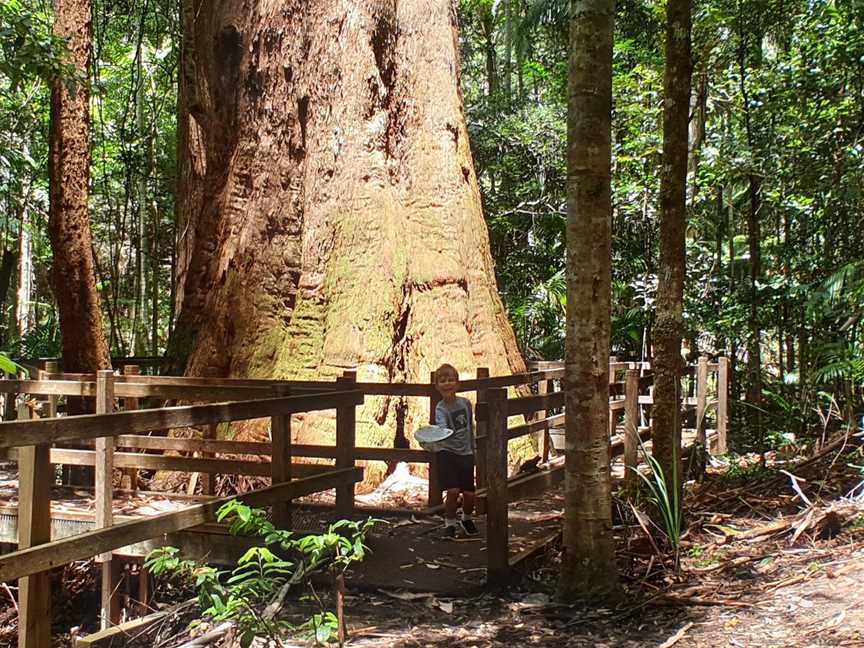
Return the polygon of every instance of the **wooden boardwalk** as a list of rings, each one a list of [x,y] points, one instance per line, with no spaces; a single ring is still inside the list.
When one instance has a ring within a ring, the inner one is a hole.
[[[556,487],[563,479],[563,461],[550,461],[543,471],[508,478],[508,441],[526,435],[536,436],[543,461],[551,457],[551,433],[563,423],[562,368],[550,366],[524,374],[489,378],[487,370],[478,369],[477,378],[460,382],[460,392],[475,392],[477,404],[477,473],[481,508],[485,508],[482,539],[453,543],[436,539],[437,524],[419,516],[440,508],[441,491],[434,479],[435,455],[422,450],[357,447],[355,439],[355,409],[369,395],[427,397],[431,414],[439,398],[433,383],[409,384],[359,383],[352,371],[334,383],[141,376],[134,366],[120,377],[107,370],[93,375],[62,374],[48,365],[35,380],[0,380],[0,392],[41,397],[43,419],[33,420],[32,400],[19,400],[18,421],[0,423],[0,452],[17,461],[20,481],[16,508],[9,481],[0,484],[0,542],[18,542],[18,550],[0,558],[0,581],[19,578],[20,647],[41,648],[50,644],[48,568],[95,556],[102,566],[102,618],[105,625],[115,622],[118,611],[113,595],[117,588],[117,570],[111,566],[114,557],[138,556],[166,541],[194,555],[208,550],[212,560],[230,559],[238,544],[211,523],[216,509],[227,499],[177,497],[115,491],[112,484],[115,468],[186,471],[198,475],[209,494],[216,473],[268,476],[274,485],[239,496],[253,506],[271,506],[274,520],[290,521],[293,499],[335,488],[335,517],[357,516],[353,485],[363,477],[357,461],[370,460],[427,464],[430,476],[425,505],[413,522],[395,511],[396,523],[372,539],[380,548],[358,574],[358,584],[378,587],[428,579],[465,584],[506,584],[512,564],[559,526],[553,515],[541,521],[522,515],[523,502]],[[610,434],[618,433],[611,450],[632,466],[636,460],[637,436],[648,438],[644,407],[650,405],[651,376],[643,364],[610,363]],[[706,412],[716,408],[717,447],[725,449],[727,362],[710,363],[704,358],[691,370],[697,437],[707,443]],[[333,447],[291,444],[291,414],[336,409],[336,438]],[[265,416],[271,418],[271,444],[214,440],[216,424]],[[96,466],[93,492],[54,487],[55,464]],[[63,396],[96,396],[97,414],[56,418],[58,399]],[[137,411],[139,399],[148,397],[206,402],[198,405]],[[181,439],[164,436],[172,428],[202,427],[203,439]],[[506,387],[533,384],[534,396],[510,399]],[[219,454],[258,454],[264,462],[220,458]],[[92,450],[54,447],[55,442],[91,443]],[[715,400],[708,401],[709,373],[717,373]],[[148,454],[154,450],[196,453],[193,457]],[[298,457],[332,460],[329,465],[303,464]],[[397,548],[408,554],[402,562],[391,560]],[[525,422],[508,428],[509,417],[521,416]],[[127,411],[112,411],[118,398]],[[550,515],[548,506],[536,515]],[[153,514],[156,505],[167,510]],[[615,427],[623,414],[623,427]]]

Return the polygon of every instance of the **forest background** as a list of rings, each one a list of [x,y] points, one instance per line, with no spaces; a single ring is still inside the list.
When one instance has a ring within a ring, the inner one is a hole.
[[[854,0],[707,0],[694,5],[694,69],[691,105],[685,315],[689,351],[732,356],[733,447],[739,451],[788,443],[791,433],[823,428],[826,420],[853,416],[864,379],[864,263],[862,259],[864,152],[864,5]],[[564,351],[568,2],[557,0],[462,0],[460,7],[462,93],[500,291],[525,358],[561,359]],[[178,4],[172,0],[94,0],[91,79],[91,178],[90,213],[97,280],[112,355],[160,355],[165,351],[175,318],[176,220],[178,71],[181,36]],[[52,256],[47,234],[50,77],[65,69],[59,47],[51,35],[51,3],[0,0],[0,185],[2,260],[0,267],[0,348],[13,357],[59,356],[61,334],[49,277]],[[658,220],[662,138],[662,100],[665,3],[640,0],[618,2],[614,57],[613,157],[613,292],[612,353],[625,360],[650,356],[659,255]]]

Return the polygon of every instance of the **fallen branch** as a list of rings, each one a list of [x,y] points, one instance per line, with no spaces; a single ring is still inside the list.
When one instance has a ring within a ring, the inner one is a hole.
[[[696,568],[689,568],[687,571],[700,574],[705,574],[729,568],[737,567],[753,561],[761,560],[768,556],[762,555],[758,556],[740,556],[730,560],[719,562],[720,563],[708,567]]]
[[[679,630],[662,644],[657,648],[670,648],[675,644],[682,639],[688,630],[694,625],[692,622],[688,622]]]
[[[694,596],[689,596],[685,597],[672,594],[663,594],[660,598],[669,602],[682,605],[719,606],[726,606],[746,608],[753,607],[753,604],[729,599],[710,599]]]
[[[224,622],[208,632],[177,647],[178,648],[199,648],[210,644],[222,638],[233,626],[233,622]]]
[[[734,540],[745,540],[759,538],[763,536],[774,535],[789,528],[792,524],[790,519],[784,518],[763,526],[748,530],[740,533],[736,533],[733,537]]]
[[[764,591],[769,592],[801,582],[809,578],[809,574],[805,575],[801,574],[790,578],[779,581],[770,585],[766,587]]]

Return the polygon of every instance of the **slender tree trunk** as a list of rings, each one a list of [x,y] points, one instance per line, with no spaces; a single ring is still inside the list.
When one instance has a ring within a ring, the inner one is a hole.
[[[459,90],[458,35],[454,0],[431,0],[425,3],[368,0],[242,4],[186,0],[183,5],[184,33],[181,73],[180,153],[178,296],[181,307],[169,352],[188,373],[331,379],[356,366],[359,380],[428,381],[432,370],[445,359],[467,374],[488,365],[495,375],[524,368],[497,289]],[[393,440],[399,398],[368,398],[358,413],[358,445],[383,445]],[[296,428],[301,440],[326,439],[329,429],[311,416]],[[413,431],[429,414],[415,401],[406,416],[406,430]]]
[[[572,0],[571,7],[568,126],[567,317],[565,362],[566,416],[564,556],[558,591],[564,598],[614,598],[620,593],[612,532],[608,424],[608,386],[611,320],[611,150],[612,50],[614,18],[614,0]]]
[[[666,62],[664,79],[663,156],[660,196],[660,263],[658,277],[654,359],[655,381],[652,423],[652,451],[664,472],[668,484],[672,484],[672,475],[676,475],[676,488],[681,486],[681,472],[678,464],[681,446],[680,388],[682,368],[681,345],[683,330],[683,296],[685,269],[686,183],[688,155],[688,124],[692,68],[690,39],[691,27],[691,0],[669,0],[667,4],[666,43]]]
[[[22,338],[30,331],[31,325],[32,282],[33,278],[32,251],[32,243],[30,213],[26,206],[20,209],[21,216],[19,227],[18,252],[18,279],[15,318],[17,335]]]
[[[64,370],[68,372],[90,372],[110,367],[110,356],[105,338],[95,281],[88,208],[89,160],[89,91],[86,82],[79,82],[72,95],[62,80],[52,82],[49,169],[50,188],[49,233],[53,254],[52,282],[58,306],[63,343]],[[56,0],[54,33],[67,41],[71,60],[86,79],[90,52],[91,9],[89,0]]]
[[[695,204],[699,190],[698,174],[701,152],[706,137],[706,125],[708,117],[708,101],[709,81],[707,69],[702,69],[698,75],[698,83],[696,91],[691,100],[692,104],[692,120],[690,120],[690,152],[688,164],[688,173],[692,177],[690,201],[691,206]]]
[[[152,171],[149,155],[146,155],[143,168],[138,168],[135,182],[136,252],[135,305],[131,345],[132,355],[146,355],[148,344],[148,317],[149,295],[148,276],[150,256],[149,231],[147,220],[147,178],[151,176]],[[136,64],[137,84],[135,100],[135,118],[138,141],[146,141],[144,135],[146,128],[144,109],[145,94],[144,77],[145,73],[143,43],[139,37],[136,55]]]
[[[749,206],[747,214],[748,244],[750,263],[749,328],[747,340],[747,372],[748,376],[746,397],[749,405],[748,416],[750,423],[757,431],[761,430],[761,401],[762,389],[761,366],[761,331],[759,313],[759,302],[758,283],[761,276],[761,222],[762,200],[762,179],[755,170],[756,161],[754,158],[751,162],[751,171],[748,175],[749,195]],[[742,34],[742,43],[739,50],[739,76],[746,136],[751,155],[755,158],[757,145],[747,84],[747,38]],[[761,37],[757,37],[757,46],[761,48]]]
[[[516,28],[513,7],[513,0],[504,0],[504,36],[505,40],[504,47],[503,78],[503,90],[504,96],[509,105],[511,98],[512,91],[513,41],[513,33]]]
[[[727,188],[728,200],[728,229],[727,233],[728,241],[729,271],[729,293],[734,295],[737,285],[735,270],[735,248],[734,244],[736,228],[735,224],[734,191],[731,185]],[[735,408],[738,401],[739,391],[737,376],[737,360],[739,341],[738,335],[732,333],[730,336],[728,349],[730,360],[729,391],[731,396],[730,403],[731,408]]]
[[[2,255],[2,262],[0,262],[0,305],[4,306],[2,312],[6,313],[6,306],[9,294],[9,290],[11,283],[14,270],[17,266],[18,256],[15,251],[8,249],[4,249]],[[4,338],[2,341],[5,347],[6,340]]]
[[[495,43],[495,29],[493,9],[491,5],[484,5],[481,21],[484,37],[484,44],[487,84],[487,96],[492,97],[497,93],[498,84],[497,69],[497,61]]]

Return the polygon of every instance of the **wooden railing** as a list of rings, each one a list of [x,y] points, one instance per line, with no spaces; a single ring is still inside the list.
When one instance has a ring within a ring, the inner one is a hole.
[[[545,438],[542,448],[549,447],[548,430],[563,422],[563,414],[546,415],[549,410],[562,410],[565,404],[565,394],[551,380],[537,389],[538,395],[509,399],[507,390],[498,388],[484,390],[478,399],[476,414],[478,425],[478,478],[484,487],[478,494],[478,501],[485,507],[487,538],[487,578],[490,583],[501,584],[510,578],[508,503],[525,495],[538,493],[531,484],[539,484],[542,490],[563,480],[565,467],[561,461],[552,469],[514,480],[508,478],[508,441],[523,435],[540,432]],[[640,424],[643,418],[642,407],[652,405],[653,375],[644,373],[651,368],[647,363],[620,363],[613,360],[610,364],[610,437],[616,435],[619,416],[624,415],[624,429],[620,439],[610,442],[610,458],[623,455],[625,480],[636,480],[637,452],[640,441],[650,438],[650,426]],[[683,404],[696,410],[696,440],[711,452],[721,454],[726,452],[728,373],[728,357],[711,364],[703,355],[695,366],[687,367],[683,375],[695,377],[695,397],[684,399]],[[705,421],[709,408],[716,409],[716,428],[708,440]],[[539,418],[523,425],[508,428],[508,418],[518,415]],[[709,373],[716,373],[715,398],[709,402]],[[544,362],[541,366],[545,371],[563,371],[563,363]],[[618,374],[622,374],[623,382],[618,382]]]
[[[152,431],[270,417],[272,441],[270,470],[273,486],[240,496],[251,505],[271,505],[278,523],[287,524],[292,499],[335,487],[338,507],[345,512],[353,506],[354,484],[362,478],[362,469],[355,468],[352,453],[340,452],[335,457],[335,469],[291,482],[294,467],[291,462],[290,414],[331,409],[337,410],[337,437],[344,447],[353,447],[355,408],[364,401],[362,393],[350,390],[350,380],[337,386],[341,388],[325,394],[294,396],[286,395],[236,402],[111,413],[116,392],[111,370],[98,372],[95,381],[96,408],[100,414],[28,420],[30,409],[24,402],[19,406],[19,421],[0,423],[0,448],[13,450],[19,466],[19,550],[0,558],[0,580],[19,578],[19,647],[34,648],[50,647],[50,588],[46,569],[95,555],[102,564],[102,622],[116,621],[115,572],[111,567],[111,551],[132,543],[201,524],[214,518],[215,510],[230,497],[212,501],[172,513],[117,525],[112,525],[114,446],[116,438]],[[52,460],[68,450],[50,448],[54,442],[95,440],[95,451],[87,457],[95,463],[96,530],[51,542],[51,487],[55,478]],[[21,388],[12,381],[0,381],[3,392]],[[54,403],[48,411],[57,410]]]
[[[355,461],[364,460],[429,464],[429,507],[441,504],[441,490],[435,480],[435,454],[416,449],[356,447],[355,409],[367,395],[428,398],[431,422],[439,398],[433,382],[397,384],[357,382],[355,372],[348,372],[335,382],[143,376],[135,366],[125,366],[125,376],[106,371],[94,374],[62,374],[49,364],[40,371],[37,380],[0,380],[0,393],[46,396],[46,419],[0,423],[0,448],[18,460],[20,477],[19,552],[0,559],[0,578],[13,573],[24,577],[23,610],[28,610],[27,597],[40,588],[26,585],[30,576],[9,566],[26,550],[38,568],[46,564],[47,549],[30,549],[50,540],[50,485],[54,481],[51,463],[96,466],[96,538],[114,538],[85,544],[70,538],[57,560],[94,548],[90,555],[106,551],[101,560],[110,561],[109,550],[129,543],[129,538],[163,526],[126,526],[129,532],[111,531],[112,468],[189,471],[208,478],[217,473],[271,476],[274,487],[255,492],[273,505],[277,523],[290,525],[290,498],[336,485],[336,508],[343,515],[354,506]],[[543,461],[550,456],[549,430],[563,425],[564,394],[557,388],[564,376],[563,367],[548,363],[532,372],[491,378],[487,369],[478,368],[476,378],[460,382],[460,393],[475,391],[477,402],[477,455],[479,496],[487,511],[489,578],[493,581],[505,578],[508,570],[507,502],[531,491],[531,485],[551,486],[563,477],[562,463],[538,475],[507,480],[507,441],[526,435],[538,434]],[[650,428],[640,425],[642,407],[651,404],[651,377],[644,365],[614,362],[610,363],[610,434],[615,431],[618,416],[625,414],[625,435],[611,447],[614,455],[624,453],[627,465],[635,464],[636,433],[646,437]],[[715,364],[703,359],[687,372],[696,377],[696,394],[692,403],[704,432],[705,412],[716,406],[718,451],[725,451],[728,360],[721,358]],[[336,408],[336,437],[334,446],[292,444],[290,438],[291,414]],[[271,417],[271,443],[215,440],[218,423],[264,417]],[[55,418],[59,396],[95,396],[98,414]],[[204,427],[205,439],[189,439],[149,436],[144,433],[191,426]],[[205,401],[211,404],[137,410],[142,398],[181,401]],[[127,449],[199,452],[197,457],[163,456],[131,452]],[[270,463],[219,458],[216,454],[251,454],[271,457]],[[536,394],[508,400],[506,387],[531,385]],[[53,443],[67,441],[92,444],[94,449],[50,448]],[[333,465],[295,464],[294,457],[333,459]],[[717,372],[717,398],[708,402],[708,374]],[[508,416],[525,416],[525,422],[508,429]],[[112,412],[115,399],[122,399],[128,411]],[[178,515],[168,526],[200,518]],[[25,419],[31,410],[22,405],[18,418]],[[34,574],[32,582],[45,583],[44,574]],[[276,487],[289,483],[302,485],[280,490]],[[32,605],[44,605],[44,598],[35,597]],[[204,507],[199,515],[210,515],[213,509]]]

